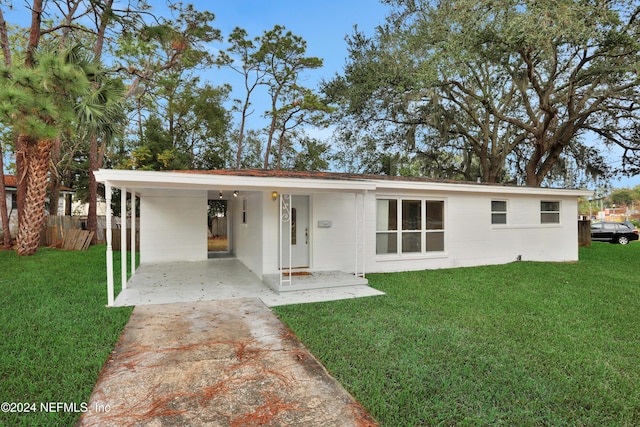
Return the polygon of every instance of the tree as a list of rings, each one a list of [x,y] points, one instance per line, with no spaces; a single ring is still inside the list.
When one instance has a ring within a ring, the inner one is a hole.
[[[330,145],[322,142],[317,139],[308,137],[305,137],[300,140],[301,150],[295,154],[293,161],[293,170],[304,171],[326,171],[329,167],[329,161],[331,160],[330,149]]]
[[[385,25],[378,29],[373,40],[356,31],[350,42],[350,60],[344,74],[325,84],[325,92],[342,105],[356,131],[375,127],[397,130],[396,144],[405,152],[440,151],[472,159],[469,165],[477,164],[483,180],[492,182],[510,180],[521,175],[526,185],[539,186],[555,172],[567,174],[570,167],[598,175],[606,172],[606,166],[599,152],[587,142],[592,139],[626,148],[625,165],[630,167],[640,146],[634,135],[639,111],[637,78],[640,47],[638,40],[638,2],[622,0],[608,2],[540,1],[514,1],[466,0],[441,2],[398,0],[389,2],[394,8]]]
[[[609,196],[609,200],[612,204],[620,207],[623,206],[631,206],[635,198],[632,190],[627,188],[623,188],[621,189],[617,189],[611,192]]]
[[[306,70],[322,67],[322,60],[314,57],[306,57],[306,41],[277,24],[272,30],[265,31],[262,36],[250,40],[245,29],[235,28],[227,40],[232,45],[218,57],[218,66],[226,66],[242,76],[245,96],[243,100],[236,100],[236,110],[240,112],[240,119],[236,155],[236,168],[240,168],[243,161],[244,144],[247,119],[254,111],[250,109],[252,96],[260,86],[266,86],[270,102],[270,108],[265,114],[268,118],[267,140],[263,168],[268,169],[274,139],[278,141],[278,149],[273,152],[277,155],[276,169],[280,169],[285,144],[289,144],[292,130],[304,124],[317,124],[320,116],[331,110],[315,93],[299,84],[299,76]]]
[[[266,76],[263,84],[267,86],[270,102],[270,110],[266,113],[269,118],[269,124],[263,169],[269,169],[269,159],[272,143],[277,130],[280,124],[279,140],[280,146],[286,139],[287,123],[298,113],[327,109],[319,100],[298,84],[299,75],[305,70],[318,68],[322,66],[322,60],[315,57],[306,57],[306,42],[300,37],[295,35],[281,26],[277,25],[271,30],[266,31],[260,39],[260,48],[256,55],[258,62],[264,64]],[[302,123],[305,119],[299,119],[298,124]],[[279,148],[278,152],[282,152],[282,148]]]
[[[29,8],[31,12],[31,23],[26,32],[28,37],[24,45],[21,38],[16,38],[9,43],[8,38],[0,36],[5,62],[14,54],[24,59],[24,65],[29,68],[34,64],[36,52],[43,39],[49,46],[64,50],[69,45],[80,43],[85,46],[92,46],[94,55],[99,59],[102,53],[105,38],[125,33],[126,29],[136,25],[149,7],[144,0],[135,0],[128,3],[124,10],[113,6],[113,0],[102,2],[75,0],[55,0],[48,2],[34,0]],[[16,159],[16,166],[18,178],[18,215],[22,217],[25,195],[27,187],[21,178],[26,175],[29,158],[19,154]],[[74,151],[78,143],[63,144],[70,141],[59,140],[55,137],[52,147],[52,160],[59,165],[67,163],[63,160],[73,153],[62,153],[62,149],[66,147]],[[97,168],[100,153],[97,138],[90,137],[90,158],[93,162],[92,167]],[[51,174],[51,198],[55,199],[61,183],[57,176],[68,176],[67,171]],[[95,218],[95,196],[90,204],[89,228],[95,229],[97,222]],[[26,151],[20,146],[22,139],[15,137],[15,153],[23,153]],[[7,35],[7,24],[0,18],[0,34]],[[92,180],[92,189],[97,188],[97,184]],[[43,15],[48,18],[43,22]],[[20,28],[21,34],[25,30]]]
[[[149,111],[164,115],[160,109],[164,107],[170,109],[172,96],[178,88],[186,86],[192,82],[191,77],[184,74],[189,70],[212,64],[212,58],[204,44],[220,40],[220,32],[209,24],[216,18],[210,11],[199,12],[193,6],[180,3],[170,3],[169,8],[175,19],[157,18],[151,15],[151,23],[144,19],[148,8],[145,2],[129,9],[127,19],[115,20],[122,24],[122,30],[113,49],[114,66],[126,76],[130,81],[124,96],[126,100],[133,102],[138,113],[138,138],[143,139],[143,126]],[[90,150],[90,189],[88,229],[97,228],[96,208],[97,186],[93,174],[102,164],[106,146],[99,151],[95,149]],[[167,165],[173,161],[172,154],[169,150],[163,156],[163,161]],[[168,95],[169,103],[161,102],[161,98]],[[170,119],[169,127],[171,133],[174,122]],[[96,146],[96,139],[92,138],[92,147]]]
[[[249,110],[251,103],[251,97],[257,87],[263,83],[266,73],[264,65],[258,58],[260,38],[256,38],[253,40],[248,39],[248,33],[242,28],[236,27],[228,38],[228,42],[232,45],[225,51],[221,52],[217,62],[218,66],[226,66],[242,76],[245,96],[243,100],[235,100],[237,105],[236,109],[240,112],[240,124],[238,130],[235,168],[239,169],[242,163],[246,124],[246,120],[254,112]]]
[[[79,99],[90,94],[92,87],[92,78],[98,74],[99,66],[82,55],[80,45],[68,49],[36,50],[30,53],[31,66],[19,65],[4,69],[0,76],[0,120],[17,134],[20,150],[17,157],[22,158],[26,167],[23,171],[25,175],[26,191],[23,214],[19,219],[19,229],[17,243],[17,251],[19,255],[32,255],[37,249],[44,217],[48,169],[53,142],[73,121],[77,117],[76,108]]]
[[[4,152],[1,141],[0,143],[0,221],[2,224],[3,239],[4,241],[3,246],[6,250],[11,248],[11,239],[9,223],[9,217],[7,212],[5,180],[4,175]],[[3,54],[4,65],[7,67],[11,67],[12,63],[12,59],[9,47],[9,42],[8,38],[7,27],[2,10],[0,10],[0,44]]]

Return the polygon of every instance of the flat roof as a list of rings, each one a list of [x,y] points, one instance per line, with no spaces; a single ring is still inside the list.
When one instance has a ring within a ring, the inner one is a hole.
[[[410,177],[330,172],[312,172],[252,169],[190,170],[157,171],[102,169],[95,172],[96,179],[103,183],[109,182],[111,186],[137,189],[148,188],[163,189],[192,189],[253,191],[260,190],[265,191],[290,189],[296,190],[361,191],[385,190],[394,191],[404,190],[409,191],[442,191],[512,194],[527,194],[579,196],[588,196],[594,193],[588,190],[530,187],[502,184],[434,179],[425,177]]]

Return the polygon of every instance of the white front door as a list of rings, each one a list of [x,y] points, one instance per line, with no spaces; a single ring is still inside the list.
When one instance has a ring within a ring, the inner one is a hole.
[[[281,253],[283,258],[282,263],[283,268],[289,268],[289,260],[291,260],[291,268],[300,268],[309,267],[309,248],[310,244],[309,215],[309,196],[291,196],[290,215],[290,222],[281,222],[282,244],[282,249]]]

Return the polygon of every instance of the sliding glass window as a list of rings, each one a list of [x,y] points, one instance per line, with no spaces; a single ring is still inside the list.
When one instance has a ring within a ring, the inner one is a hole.
[[[376,254],[418,254],[432,252],[444,252],[444,201],[438,200],[414,199],[377,199],[377,208]]]

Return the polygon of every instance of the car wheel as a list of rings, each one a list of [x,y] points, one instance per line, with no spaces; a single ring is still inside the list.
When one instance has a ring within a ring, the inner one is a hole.
[[[621,235],[622,236],[618,236],[617,241],[620,244],[625,245],[629,243],[629,238],[625,236]]]

